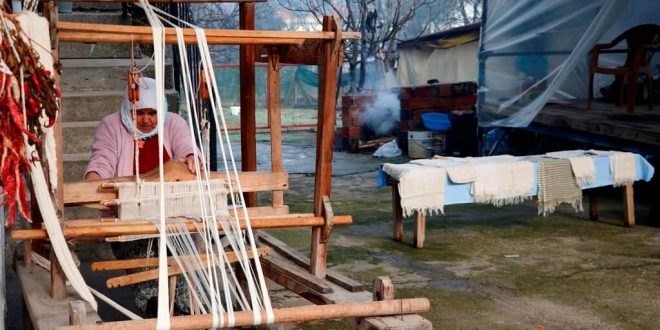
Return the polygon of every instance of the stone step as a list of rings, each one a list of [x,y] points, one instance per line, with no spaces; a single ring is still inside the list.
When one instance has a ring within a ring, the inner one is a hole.
[[[82,181],[89,160],[91,156],[91,153],[83,153],[79,154],[67,154],[63,155],[64,167],[64,182],[73,182]]]
[[[87,122],[65,122],[62,124],[63,132],[63,154],[78,154],[91,152],[91,147],[93,140],[94,134],[99,122],[95,121],[91,121]]]
[[[126,90],[127,82],[127,73],[131,63],[129,59],[61,59],[62,65],[61,87],[63,92],[78,91],[122,91]],[[173,71],[171,65],[165,64],[165,89],[173,89]],[[154,77],[154,65],[150,65],[143,71],[143,75],[149,77]],[[140,59],[136,61],[138,67],[143,68],[151,62],[147,59]]]
[[[121,104],[125,91],[90,91],[88,92],[64,92],[62,99],[62,118],[64,123],[72,122],[99,121],[107,115],[120,109]],[[178,95],[175,90],[166,90],[166,96],[169,107],[169,111],[178,113],[179,107]]]
[[[126,16],[122,15],[121,11],[113,12],[77,12],[75,11],[71,13],[60,13],[58,16],[59,21],[68,22],[80,22],[89,23],[104,24],[108,24],[131,25],[132,20],[130,15]]]
[[[94,44],[75,42],[61,42],[59,46],[59,54],[61,59],[72,58],[130,58],[130,44]],[[108,24],[123,25],[131,25],[132,19],[128,16],[121,15],[121,12],[74,12],[72,13],[63,13],[59,15],[60,21]]]
[[[122,11],[122,4],[119,2],[74,2],[73,7],[74,12],[77,11]]]
[[[75,42],[61,42],[59,48],[59,54],[61,59],[70,58],[130,58],[130,45],[126,44],[94,44]],[[132,21],[131,17],[122,15],[121,12],[74,12],[70,13],[61,13],[59,16],[60,21],[123,25],[131,25]]]

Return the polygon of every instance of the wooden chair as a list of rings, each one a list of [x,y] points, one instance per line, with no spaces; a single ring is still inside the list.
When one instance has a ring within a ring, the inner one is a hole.
[[[615,86],[617,82],[619,86],[619,95],[617,104],[622,106],[624,93],[624,87],[626,80],[628,85],[627,106],[627,112],[632,114],[635,104],[637,77],[641,74],[645,74],[649,96],[649,109],[652,109],[653,97],[652,75],[651,71],[650,62],[655,51],[660,45],[660,26],[653,24],[644,24],[632,28],[626,31],[607,44],[598,44],[593,47],[590,58],[590,72],[588,102],[588,108],[591,108],[591,103],[593,96],[593,81],[595,73],[615,75]],[[614,47],[625,40],[627,44],[627,55],[625,64],[617,68],[608,68],[599,66],[599,55],[606,50]]]

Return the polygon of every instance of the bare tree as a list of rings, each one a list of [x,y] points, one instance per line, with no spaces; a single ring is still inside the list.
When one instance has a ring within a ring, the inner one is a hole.
[[[462,9],[459,5],[469,3],[479,3],[481,0],[278,0],[278,4],[302,17],[312,16],[320,23],[324,15],[337,15],[344,30],[359,32],[363,35],[361,40],[348,42],[345,49],[345,59],[349,67],[349,74],[352,84],[352,91],[361,90],[364,86],[367,78],[366,65],[368,61],[382,61],[383,66],[387,69],[392,68],[396,59],[396,44],[402,38],[412,38],[451,25],[452,20],[457,16],[456,10]],[[466,15],[470,10],[465,10]]]
[[[232,3],[200,3],[198,4],[193,4],[194,20],[197,25],[204,28],[225,29],[239,29],[239,8],[238,4]],[[255,23],[257,29],[273,29],[278,30],[282,28],[282,22],[271,14],[278,7],[275,3],[267,2],[255,4]],[[213,46],[214,60],[218,63],[238,63],[238,46]]]

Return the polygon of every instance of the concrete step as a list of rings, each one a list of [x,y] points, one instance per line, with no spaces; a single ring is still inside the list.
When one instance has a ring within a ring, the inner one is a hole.
[[[62,124],[63,132],[63,154],[78,154],[91,152],[91,147],[93,140],[94,134],[99,122],[95,121],[91,121],[87,122],[65,122]]]
[[[77,12],[75,11],[71,13],[61,13],[58,15],[59,21],[70,22],[82,22],[87,23],[108,24],[131,25],[132,20],[130,15],[126,16],[122,15],[121,11],[105,12]]]
[[[76,11],[121,11],[122,6],[120,2],[75,2],[73,5],[73,10]]]
[[[91,156],[91,153],[83,153],[79,154],[67,154],[63,155],[64,167],[64,182],[73,182],[82,181],[89,160]]]
[[[94,44],[74,42],[61,42],[59,48],[59,54],[61,59],[70,58],[130,58],[130,44]],[[131,25],[132,20],[130,16],[124,16],[119,12],[74,12],[72,13],[63,13],[58,16],[61,21],[72,22],[97,23],[104,24],[127,25]]]
[[[120,109],[121,104],[125,91],[102,91],[64,92],[62,100],[62,118],[64,123],[73,122],[82,122],[99,121],[107,115]],[[166,96],[169,107],[169,111],[177,113],[179,104],[178,95],[175,90],[166,90]]]
[[[61,87],[63,92],[78,91],[122,91],[126,90],[127,82],[127,73],[131,63],[129,59],[62,59],[62,72]],[[171,65],[165,64],[165,89],[173,89],[173,71]],[[149,64],[143,72],[143,76],[154,77],[154,66]],[[139,68],[143,68],[151,62],[147,59],[140,59],[136,61]]]

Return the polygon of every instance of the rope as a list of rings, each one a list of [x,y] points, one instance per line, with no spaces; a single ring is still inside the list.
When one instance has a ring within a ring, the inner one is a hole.
[[[196,171],[195,184],[199,193],[203,193],[206,197],[197,199],[201,221],[196,224],[203,251],[210,256],[206,261],[205,267],[201,267],[201,261],[190,258],[179,258],[180,255],[195,255],[200,253],[195,241],[185,226],[175,218],[164,224],[163,195],[164,189],[161,185],[161,220],[158,224],[161,235],[161,260],[166,254],[162,249],[165,241],[179,267],[185,270],[183,274],[190,287],[191,297],[202,313],[211,312],[214,327],[224,326],[231,327],[235,324],[234,307],[246,310],[253,310],[253,321],[255,325],[275,321],[263,273],[257,254],[253,263],[249,260],[247,243],[251,251],[256,251],[256,246],[243,196],[237,169],[222,109],[220,96],[212,69],[211,59],[204,31],[165,12],[150,6],[143,0],[139,3],[144,9],[154,30],[162,29],[162,23],[157,21],[157,14],[176,31],[183,83],[185,90],[185,98],[191,112],[197,113],[195,102],[191,98],[195,93],[192,81],[192,73],[187,65],[188,57],[181,28],[165,19],[180,21],[182,25],[194,27],[198,42],[197,46],[201,54],[202,75],[209,91],[211,109],[220,138],[220,148],[226,173],[226,182],[229,194],[229,198],[233,206],[232,211],[219,209],[209,192],[213,190],[207,168],[201,171],[201,164],[208,164],[205,153],[200,153],[194,148],[194,163]],[[241,271],[247,280],[247,292],[244,292],[232,267],[226,265],[225,245],[240,257],[236,269]],[[200,137],[199,123],[189,120],[188,124],[191,135],[191,143],[198,141],[206,141]],[[155,46],[154,50],[156,65],[161,61],[158,52],[159,47]],[[245,232],[241,229],[239,219],[241,215],[247,225]],[[167,300],[159,292],[159,306]],[[221,239],[217,226],[221,226],[225,236]],[[266,320],[262,320],[261,311],[266,311]],[[167,279],[160,278],[159,288]],[[154,37],[154,41],[159,43],[163,41]],[[163,316],[159,308],[159,319]],[[222,316],[226,312],[226,321]],[[159,126],[164,123],[159,119]],[[222,125],[218,124],[219,117]]]

